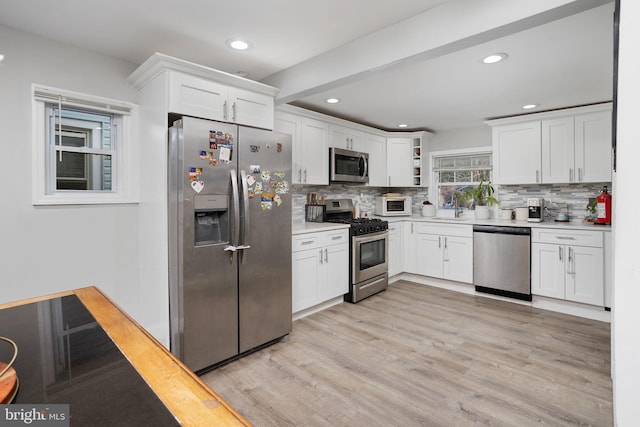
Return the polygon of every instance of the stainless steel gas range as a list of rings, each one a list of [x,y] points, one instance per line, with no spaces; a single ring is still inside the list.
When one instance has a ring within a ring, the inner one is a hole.
[[[353,204],[350,199],[325,200],[326,210],[326,221],[330,222],[350,224],[350,272],[349,276],[351,281],[349,288],[349,293],[345,294],[345,300],[354,303],[386,289],[388,285],[388,222],[380,219],[364,218],[352,218]]]

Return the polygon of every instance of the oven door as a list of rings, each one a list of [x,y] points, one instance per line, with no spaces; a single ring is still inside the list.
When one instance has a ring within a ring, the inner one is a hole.
[[[353,247],[352,256],[352,283],[355,284],[375,277],[388,272],[388,232],[385,231],[377,233],[352,237],[352,243]]]

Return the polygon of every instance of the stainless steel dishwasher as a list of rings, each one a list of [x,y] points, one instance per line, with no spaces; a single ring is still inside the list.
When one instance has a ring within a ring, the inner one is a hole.
[[[473,225],[473,278],[476,291],[490,293],[523,300],[531,301],[531,282],[530,227],[495,226]]]

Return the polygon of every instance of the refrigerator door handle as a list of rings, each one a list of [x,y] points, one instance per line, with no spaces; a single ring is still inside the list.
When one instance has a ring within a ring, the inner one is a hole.
[[[240,225],[239,196],[237,177],[237,171],[232,169],[230,172],[231,185],[232,189],[232,206],[233,222],[232,239],[229,246],[225,247],[224,251],[231,251],[231,261],[233,262],[237,248],[235,245],[238,245],[239,241]]]
[[[247,178],[247,174],[243,169],[241,172],[241,179],[243,203],[243,218],[241,230],[241,240],[238,247],[240,249],[250,249],[249,240],[250,223],[249,200],[248,187]],[[246,260],[247,255],[244,250],[240,255],[240,261],[243,265]]]

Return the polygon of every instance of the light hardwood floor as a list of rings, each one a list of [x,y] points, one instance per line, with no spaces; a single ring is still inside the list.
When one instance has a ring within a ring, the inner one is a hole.
[[[576,425],[613,426],[610,368],[610,324],[546,311],[512,303],[400,281],[390,285],[388,290],[356,304],[344,303],[294,322],[293,331],[287,342],[281,342],[203,375],[202,379],[256,426],[458,426],[479,425],[502,426],[571,426]]]

